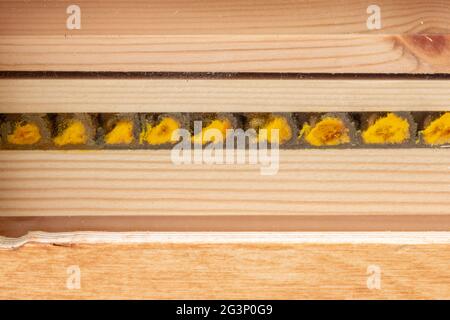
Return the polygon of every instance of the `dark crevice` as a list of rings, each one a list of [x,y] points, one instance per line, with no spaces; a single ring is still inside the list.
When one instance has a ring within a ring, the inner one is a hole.
[[[349,74],[317,73],[247,73],[209,72],[83,72],[79,71],[73,72],[25,71],[0,71],[0,78],[8,78],[21,79],[25,78],[60,79],[231,79],[277,79],[281,80],[286,79],[344,79],[379,80],[389,79],[422,80],[446,80],[450,79],[450,74]]]

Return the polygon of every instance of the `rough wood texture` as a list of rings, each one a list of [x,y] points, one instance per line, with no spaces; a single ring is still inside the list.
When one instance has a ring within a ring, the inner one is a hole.
[[[336,216],[345,215],[387,215],[391,216],[428,215],[447,217],[450,213],[449,197],[450,149],[346,149],[340,150],[280,150],[280,170],[275,176],[261,176],[258,165],[174,165],[170,160],[170,150],[153,151],[146,150],[83,152],[21,151],[0,151],[0,211],[2,216],[101,215],[312,215]]]
[[[219,79],[43,79],[0,79],[0,113],[95,112],[321,112],[370,111],[441,111],[450,110],[450,80],[358,79],[304,79],[300,80],[290,79],[235,79],[231,80]]]
[[[16,238],[12,238],[0,236],[0,250],[18,249],[25,245],[34,243],[60,245],[83,244],[146,244],[150,243],[179,244],[193,243],[198,244],[237,244],[246,243],[259,244],[263,243],[294,244],[384,244],[423,245],[431,245],[450,244],[450,232],[113,232],[95,231],[59,232],[53,233],[38,231],[32,231],[23,236]]]
[[[201,1],[85,1],[77,2],[82,12],[82,30],[66,30],[66,3],[58,1],[36,1],[28,2],[0,1],[0,70],[43,71],[122,71],[237,72],[280,72],[395,73],[441,73],[450,71],[450,39],[449,35],[450,5],[438,0],[431,0],[425,4],[421,1],[378,1],[382,14],[382,30],[369,31],[366,26],[368,1],[359,0],[343,1],[271,1],[267,0],[241,1],[215,1],[207,6]]]
[[[450,298],[450,272],[448,266],[450,251],[448,244],[425,244],[317,243],[249,242],[233,243],[204,243],[186,242],[175,243],[170,241],[139,244],[73,244],[69,246],[37,244],[26,246],[14,251],[0,251],[0,298],[140,298],[163,299],[314,299],[359,299],[363,298],[422,299]],[[376,265],[381,269],[381,289],[367,289],[368,267]],[[80,268],[81,289],[67,289],[68,267],[76,265]]]

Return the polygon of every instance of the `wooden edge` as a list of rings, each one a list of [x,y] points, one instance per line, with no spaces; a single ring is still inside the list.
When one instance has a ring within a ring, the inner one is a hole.
[[[216,244],[267,243],[290,244],[294,243],[315,244],[409,244],[413,245],[430,244],[450,244],[450,232],[302,232],[196,232],[124,232],[120,233],[110,232],[83,232],[61,233],[31,232],[19,238],[12,238],[0,237],[0,249],[16,249],[30,243],[62,245],[79,244],[134,244],[157,243],[172,244],[183,243]]]
[[[81,217],[71,216],[53,216],[41,217],[37,216],[21,217],[0,217],[0,235],[7,237],[21,237],[32,231],[41,231],[53,233],[86,231],[93,232],[105,231],[110,232],[379,232],[394,231],[399,232],[450,231],[450,215],[420,215],[392,216],[386,215],[374,216],[366,215],[350,216],[346,215],[334,216],[290,216],[278,215],[276,216],[85,216]]]

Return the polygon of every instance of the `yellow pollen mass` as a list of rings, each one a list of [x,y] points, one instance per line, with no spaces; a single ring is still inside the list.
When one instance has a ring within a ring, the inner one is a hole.
[[[344,144],[350,142],[349,129],[342,120],[343,119],[332,117],[326,117],[321,120],[312,128],[309,124],[305,124],[300,134],[304,136],[306,141],[310,144],[314,146],[332,146]]]
[[[41,137],[40,129],[37,124],[31,123],[17,123],[14,129],[13,133],[8,135],[7,138],[8,143],[18,145],[31,145],[36,143],[40,141]]]
[[[144,130],[140,133],[140,142],[141,144],[145,142],[151,145],[159,145],[169,143],[173,143],[177,142],[171,139],[174,131],[179,130],[180,126],[179,122],[172,118],[166,117],[161,120],[156,126],[152,126],[150,123],[146,123]]]
[[[198,144],[205,144],[211,142],[217,142],[225,140],[226,136],[226,130],[232,128],[232,126],[231,122],[227,119],[219,120],[217,119],[212,121],[209,125],[202,129],[202,132],[198,134],[193,136],[192,139],[193,143]],[[215,129],[221,132],[221,137],[216,141],[217,136],[213,135],[212,134],[209,138],[207,135],[208,130],[212,130],[210,129]]]
[[[57,136],[53,139],[55,144],[59,146],[69,145],[73,145],[86,144],[88,137],[86,133],[86,129],[84,124],[80,121],[71,121],[69,125]]]
[[[272,142],[282,144],[288,141],[292,138],[292,129],[288,121],[285,117],[278,117],[276,116],[269,119],[264,126],[261,127],[258,133],[258,141],[266,141],[272,144]],[[276,138],[272,136],[272,130],[278,130],[278,137],[279,141],[272,141]],[[265,129],[267,131],[261,131],[261,129]]]
[[[128,144],[132,143],[134,139],[133,134],[133,125],[132,121],[122,120],[116,123],[114,127],[105,137],[105,143],[108,144]]]
[[[404,142],[410,138],[410,126],[407,120],[392,113],[388,113],[387,115],[376,120],[375,123],[368,127],[362,134],[363,141],[367,144],[399,144]]]
[[[426,144],[435,145],[439,145],[446,144],[450,143],[450,112],[446,112],[445,114],[431,122],[422,132],[423,139]]]

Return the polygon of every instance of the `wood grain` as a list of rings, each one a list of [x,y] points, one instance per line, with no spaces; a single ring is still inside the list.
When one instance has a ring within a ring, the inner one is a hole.
[[[111,232],[99,231],[53,232],[32,231],[18,238],[12,238],[0,236],[0,250],[14,250],[30,244],[49,244],[62,246],[76,244],[146,244],[150,243],[179,244],[240,244],[244,243],[259,244],[273,243],[282,244],[389,244],[416,245],[431,245],[450,244],[450,232],[193,232],[189,231],[184,232]]]
[[[61,232],[57,225],[44,225],[52,219],[80,219],[69,228],[96,230],[107,227],[102,219],[129,218],[136,224],[121,225],[123,231],[150,217],[149,227],[156,224],[160,231],[187,228],[212,231],[210,218],[232,230],[245,230],[247,222],[255,231],[270,227],[316,230],[450,230],[450,158],[448,149],[386,150],[308,150],[282,151],[280,173],[272,177],[260,176],[258,166],[172,166],[168,151],[104,151],[98,152],[0,151],[0,231],[2,235],[45,228]],[[82,9],[82,30],[65,30],[66,3],[59,1],[0,1],[0,71],[88,71],[352,73],[450,73],[450,6],[443,1],[377,1],[382,10],[382,30],[368,31],[366,25],[368,0],[322,1],[217,0],[207,4],[200,0],[154,1],[76,1]],[[33,234],[16,239],[0,238],[1,247],[16,250],[0,250],[0,298],[38,298],[269,299],[450,298],[449,233],[391,233],[269,234],[261,232],[252,234],[226,233],[101,234],[97,233]],[[1,79],[0,84],[0,113],[53,112],[146,112],[357,111],[440,111],[449,109],[450,87],[448,80],[259,80],[63,79],[59,80]],[[380,290],[370,290],[366,286],[368,265],[378,265],[382,270]],[[81,290],[71,290],[66,288],[68,266],[81,267]],[[198,224],[189,221],[194,215]]]
[[[69,246],[56,246],[41,244],[31,244],[14,251],[0,251],[0,298],[11,299],[23,298],[82,299],[94,298],[200,299],[418,299],[448,299],[450,295],[450,272],[448,266],[450,251],[448,244],[417,244],[279,243],[243,243],[159,243],[129,244],[73,244]],[[367,289],[367,269],[369,265],[378,265],[381,270],[381,289]],[[79,266],[81,273],[81,289],[67,290],[67,268],[74,265]]]
[[[295,1],[285,0],[274,1],[268,0],[219,0],[209,1],[207,6],[203,0],[168,0],[164,1],[152,0],[148,1],[126,0],[110,1],[88,0],[79,0],[75,3],[81,8],[81,30],[67,30],[65,22],[68,16],[66,9],[71,3],[59,1],[21,1],[1,0],[0,5],[0,26],[2,35],[62,35],[67,34],[96,35],[193,35],[220,34],[233,35],[278,34],[337,34],[360,33],[409,34],[428,33],[448,33],[450,29],[450,6],[443,0],[430,0],[425,3],[419,0],[379,0],[375,3],[380,7],[382,16],[382,30],[368,30],[366,23],[368,17],[367,8],[374,3],[367,0],[348,0],[344,2],[337,0],[299,0]]]
[[[280,150],[280,171],[274,176],[260,176],[260,165],[175,165],[170,161],[170,150],[147,150],[80,152],[34,151],[0,151],[0,212],[2,216],[125,215],[293,215],[317,216],[364,215],[385,215],[392,216],[413,215],[448,216],[450,212],[449,196],[450,190],[450,149],[343,149],[339,150]]]
[[[392,35],[350,35],[261,35],[149,36],[85,36],[81,35],[67,36],[0,36],[0,71],[83,71],[87,72],[104,71],[135,72],[236,72],[313,73],[450,73],[450,35],[440,35],[396,36]]]
[[[450,80],[360,79],[283,79],[151,79],[48,79],[0,79],[0,113],[124,112],[301,112],[400,111],[441,111],[450,110]]]
[[[36,230],[55,233],[88,232],[106,231],[111,232],[237,232],[377,232],[415,232],[426,231],[441,232],[450,230],[450,215],[344,215],[285,215],[281,212],[275,215],[148,215],[80,216],[0,216],[0,236],[15,238],[24,236]]]
[[[337,1],[272,1],[266,0],[238,1],[215,1],[205,6],[202,1],[80,1],[76,3],[82,8],[82,30],[67,30],[65,24],[67,18],[65,2],[56,1],[0,1],[0,71],[149,71],[198,72],[289,72],[320,73],[325,72],[348,73],[450,73],[450,5],[438,0],[431,0],[425,4],[421,1],[377,1],[382,11],[382,29],[368,31],[366,25],[367,7],[373,3],[365,0]]]

